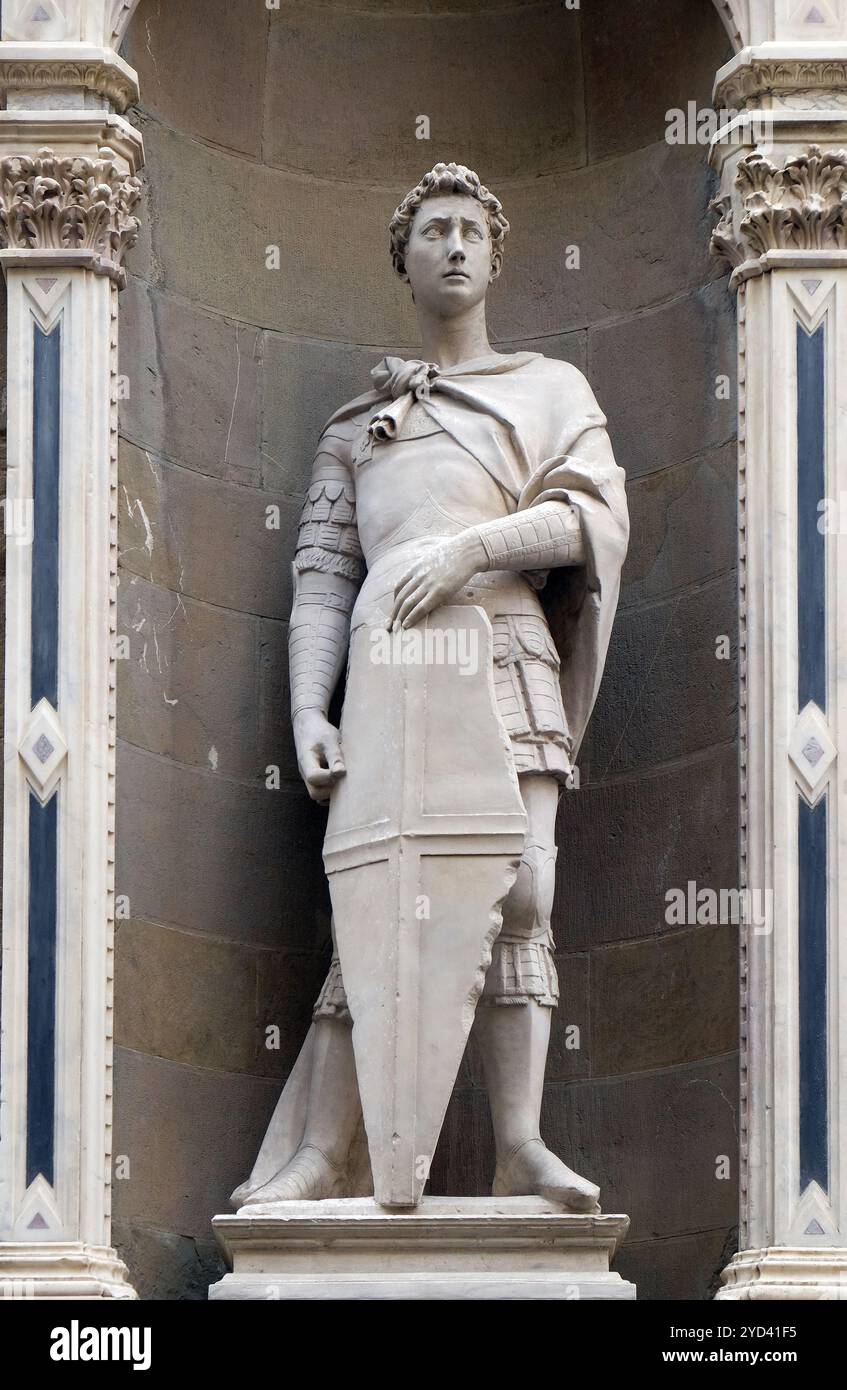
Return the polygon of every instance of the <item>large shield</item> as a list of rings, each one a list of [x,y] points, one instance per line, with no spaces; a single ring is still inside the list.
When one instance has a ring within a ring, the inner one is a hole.
[[[514,879],[524,843],[526,819],[510,749],[494,698],[491,627],[481,607],[450,604],[402,635],[362,625],[353,632],[342,728],[346,774],[333,793],[324,848],[342,972],[353,1022],[353,1044],[377,1202],[387,1206],[411,1206],[420,1200],[501,920],[500,906]]]

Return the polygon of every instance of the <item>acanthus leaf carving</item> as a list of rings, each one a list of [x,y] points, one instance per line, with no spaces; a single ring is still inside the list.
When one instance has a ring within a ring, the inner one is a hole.
[[[142,182],[133,175],[123,175],[117,167],[115,152],[104,145],[97,160],[82,156],[57,157],[51,148],[41,148],[35,156],[10,156],[0,160],[0,240],[7,248],[30,250],[90,250],[97,257],[103,270],[122,281],[122,258],[138,239],[138,220],[134,213],[141,196]]]
[[[824,152],[815,144],[780,167],[757,151],[739,160],[735,176],[736,218],[729,195],[715,199],[711,206],[720,218],[712,236],[712,250],[735,267],[763,258],[769,251],[822,251],[847,249],[847,151],[842,149]]]
[[[719,218],[711,236],[711,249],[714,255],[727,261],[733,268],[742,263],[744,256],[734,233],[733,222],[732,201],[728,194],[711,200],[709,207]]]
[[[105,97],[118,112],[122,113],[139,98],[135,81],[115,62],[83,62],[24,59],[9,60],[0,56],[0,82],[4,91],[36,91],[40,89],[80,89]]]

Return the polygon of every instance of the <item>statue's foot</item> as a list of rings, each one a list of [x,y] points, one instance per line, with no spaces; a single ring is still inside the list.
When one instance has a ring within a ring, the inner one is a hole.
[[[599,1188],[573,1171],[548,1149],[541,1139],[530,1139],[513,1149],[505,1161],[497,1165],[492,1190],[494,1197],[536,1195],[555,1203],[561,1204],[573,1211],[593,1213],[599,1210]]]
[[[289,1162],[269,1181],[246,1198],[244,1206],[253,1206],[288,1201],[322,1200],[341,1195],[343,1169],[333,1163],[320,1149],[313,1145],[303,1145]]]

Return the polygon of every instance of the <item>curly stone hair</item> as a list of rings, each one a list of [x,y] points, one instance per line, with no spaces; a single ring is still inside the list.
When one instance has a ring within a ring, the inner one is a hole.
[[[511,226],[502,211],[502,204],[481,182],[477,174],[462,164],[438,162],[404,198],[394,213],[389,226],[391,255],[395,270],[402,279],[406,280],[405,255],[411,233],[412,224],[416,211],[427,198],[449,194],[465,194],[477,200],[486,210],[491,237],[492,259],[502,257],[504,240]]]

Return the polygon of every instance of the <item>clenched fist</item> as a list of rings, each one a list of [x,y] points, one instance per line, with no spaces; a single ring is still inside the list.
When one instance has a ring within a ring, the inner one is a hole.
[[[339,732],[319,710],[304,710],[294,718],[293,729],[299,770],[311,798],[318,804],[328,804],[333,786],[346,772],[342,754]]]

